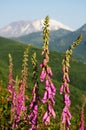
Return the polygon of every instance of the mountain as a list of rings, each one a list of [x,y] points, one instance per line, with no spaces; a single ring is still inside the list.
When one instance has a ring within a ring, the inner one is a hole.
[[[72,43],[73,42],[75,41],[77,37],[81,34],[83,35],[83,38],[79,46],[75,49],[73,54],[75,58],[78,58],[78,60],[83,61],[85,64],[86,62],[86,24],[84,24],[84,25],[75,31],[72,31],[72,32],[68,30],[61,29],[53,31],[50,32],[50,40],[49,49],[52,50],[60,52],[65,52],[66,49],[69,48],[69,47]],[[37,47],[41,47],[43,43],[42,34],[42,32],[36,32],[34,33],[33,33],[23,36],[15,38],[15,40],[17,40],[25,43],[29,43]]]
[[[7,37],[16,37],[32,33],[33,32],[37,32],[42,31],[42,29],[44,21],[42,18],[42,20],[40,19],[32,21],[21,21],[13,22],[3,28],[0,29],[0,36]],[[73,30],[69,27],[55,20],[51,19],[50,20],[50,30],[54,30],[63,29],[72,31]]]
[[[52,43],[53,42],[54,44],[52,47],[52,44],[51,44],[51,50],[52,49],[58,51],[63,52],[70,46],[72,42],[74,42],[79,35],[82,34],[83,38],[79,46],[75,49],[73,55],[74,53],[75,57],[79,59],[79,60],[84,62],[85,64],[86,62],[86,24],[84,24],[84,25],[75,31],[72,32],[67,35],[63,36],[64,37],[57,39],[59,38],[54,39],[54,42],[52,40],[51,43]]]
[[[33,32],[35,33],[30,33],[30,34],[19,37],[13,38],[12,39],[23,42],[24,43],[31,43],[31,45],[38,47],[42,47],[43,37],[43,36],[42,32]],[[53,42],[55,40],[53,39],[59,38],[57,39],[61,38],[66,35],[70,33],[72,31],[61,29],[53,31],[50,32],[50,43],[52,39]],[[53,50],[52,47],[51,50]]]

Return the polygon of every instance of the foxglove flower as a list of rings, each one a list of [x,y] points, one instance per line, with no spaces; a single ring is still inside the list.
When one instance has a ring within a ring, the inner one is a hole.
[[[31,59],[33,67],[33,76],[34,86],[32,90],[32,100],[30,104],[30,109],[32,110],[30,114],[28,115],[29,121],[31,125],[30,129],[28,130],[36,130],[37,125],[38,113],[38,105],[40,100],[39,97],[38,89],[39,91],[38,86],[39,86],[38,79],[38,75],[37,71],[38,73],[37,66],[36,53],[34,53]],[[41,77],[41,81],[43,81],[45,77],[45,73],[43,72],[40,77]]]
[[[27,85],[26,86],[27,77],[27,73],[28,67],[27,69],[27,64],[28,58],[27,60],[28,54],[28,49],[27,47],[24,53],[23,65],[21,66],[23,66],[22,75],[22,80],[20,81],[17,76],[15,82],[12,77],[12,68],[13,70],[12,58],[10,54],[9,57],[9,64],[10,62],[9,69],[9,80],[8,91],[10,92],[11,96],[11,117],[12,129],[19,128],[21,118],[24,122],[26,118],[26,113],[25,98],[25,89]]]
[[[69,50],[67,50],[65,56],[65,60],[64,58],[62,62],[63,68],[62,67],[63,75],[63,79],[62,77],[63,81],[63,82],[60,89],[60,94],[63,94],[64,98],[64,106],[62,114],[62,123],[66,124],[65,125],[65,129],[68,130],[69,130],[69,125],[71,124],[70,121],[72,117],[70,112],[69,109],[69,108],[71,104],[70,98],[68,97],[70,97],[70,93],[69,84],[68,83],[70,82],[69,73],[68,74],[69,70],[70,64],[69,62],[72,54],[72,49],[78,45],[82,38],[82,35],[80,35],[77,39],[73,44],[74,45],[71,45]]]
[[[43,121],[45,124],[46,125],[50,124],[50,121],[51,115],[54,119],[56,116],[55,112],[53,108],[53,107],[55,103],[54,98],[56,92],[56,88],[53,83],[51,77],[53,74],[51,69],[48,64],[49,60],[49,51],[48,47],[49,41],[49,31],[48,27],[49,27],[48,21],[49,23],[49,19],[50,18],[46,17],[43,29],[43,38],[44,42],[43,47],[42,55],[44,55],[44,57],[43,61],[40,65],[40,67],[42,70],[41,75],[40,73],[40,78],[41,82],[45,82],[45,90],[44,95],[42,99],[42,103],[46,103],[47,107],[46,113],[45,111],[43,118]]]
[[[46,72],[44,71],[42,71],[40,77],[41,82],[43,82],[46,76]]]

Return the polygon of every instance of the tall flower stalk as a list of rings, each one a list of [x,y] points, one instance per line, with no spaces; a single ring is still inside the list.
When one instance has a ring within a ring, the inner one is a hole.
[[[82,35],[80,35],[75,42],[72,42],[74,43],[70,46],[69,50],[66,51],[65,57],[62,62],[63,70],[62,68],[63,74],[63,82],[60,89],[60,94],[63,94],[64,102],[64,106],[62,114],[62,122],[64,125],[64,130],[69,130],[69,127],[71,123],[70,122],[70,121],[72,117],[69,109],[71,104],[70,95],[69,82],[70,82],[69,73],[70,63],[70,59],[72,55],[72,51],[78,44],[79,46],[79,44],[82,39]]]
[[[28,70],[27,65],[28,67],[27,63],[28,59],[27,60],[28,56],[28,49],[27,47],[24,53],[23,66],[22,74],[22,78],[20,81],[17,76],[15,81],[14,82],[12,75],[13,75],[12,72],[13,68],[12,59],[11,55],[9,55],[9,65],[10,63],[9,68],[9,82],[8,89],[11,95],[10,102],[11,100],[11,117],[12,129],[16,129],[15,128],[19,129],[21,127],[20,125],[21,121],[25,121],[26,116],[26,112],[25,99],[26,98],[25,95],[25,89],[27,86],[26,81],[27,83],[27,78],[28,74],[27,73]]]
[[[27,97],[25,92],[26,92],[27,87],[27,83],[28,71],[28,62],[27,64],[28,60],[28,55],[29,47],[28,45],[25,49],[24,53],[23,58],[22,70],[21,79],[18,83],[19,89],[18,87],[19,91],[17,95],[17,104],[16,108],[17,114],[18,115],[17,118],[18,122],[23,122],[21,121],[26,122],[26,117],[27,119],[26,115],[26,111],[27,109],[25,103]]]
[[[15,100],[14,102],[15,98],[15,94],[16,95],[14,90],[14,86],[13,73],[13,68],[12,57],[10,53],[9,55],[9,73],[8,86],[8,90],[10,94],[9,98],[8,96],[8,101],[11,101],[11,123],[14,124],[13,121],[14,123],[14,114],[16,113],[12,113],[14,112],[12,111],[16,109],[14,103],[15,105]]]
[[[49,18],[48,15],[45,19],[43,29],[43,47],[42,54],[44,57],[43,61],[40,65],[40,67],[42,70],[41,75],[40,73],[40,78],[41,82],[45,82],[45,90],[44,95],[42,99],[42,101],[45,105],[46,103],[47,109],[44,114],[43,119],[44,124],[46,125],[50,124],[50,120],[51,116],[54,118],[56,118],[56,115],[54,110],[53,107],[55,103],[54,98],[56,91],[56,89],[52,81],[51,77],[53,74],[51,69],[48,64],[49,60],[49,48],[48,50],[49,42]]]
[[[30,109],[32,110],[30,114],[28,115],[31,126],[32,127],[28,130],[36,130],[37,129],[38,115],[38,111],[39,97],[39,89],[38,76],[38,70],[36,57],[36,53],[34,53],[31,59],[33,68],[33,81],[34,85],[32,91],[32,97],[33,95],[32,100],[30,104]]]

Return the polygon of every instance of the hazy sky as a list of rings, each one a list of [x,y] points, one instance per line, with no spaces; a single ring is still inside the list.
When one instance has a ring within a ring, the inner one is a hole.
[[[58,21],[74,29],[76,29],[80,27],[84,24],[86,23],[86,0],[0,0],[0,28],[1,28],[10,23],[14,21],[25,20],[30,20],[30,21],[38,19],[43,19],[47,16],[45,15],[49,15],[49,17]]]

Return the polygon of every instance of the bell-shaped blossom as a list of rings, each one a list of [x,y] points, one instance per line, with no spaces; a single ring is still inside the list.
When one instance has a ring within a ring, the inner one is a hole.
[[[64,101],[67,106],[70,106],[71,102],[69,98],[69,96],[70,95],[66,94],[64,96]]]
[[[51,90],[54,92],[52,93],[56,93],[56,88],[52,82],[50,82]]]
[[[63,83],[60,88],[60,94],[63,94],[64,88]]]
[[[46,72],[47,70],[47,75],[48,73],[51,77],[53,75],[52,71],[48,66]]]
[[[46,90],[44,93],[43,99],[42,97],[42,102],[45,103],[47,102],[47,98],[48,94]]]
[[[40,77],[41,82],[43,82],[46,76],[46,72],[44,71],[42,71]]]
[[[70,124],[70,120],[72,117],[70,112],[67,106],[65,106],[62,113],[62,123],[64,123],[68,124],[69,127]]]
[[[56,116],[55,112],[53,108],[53,107],[49,104],[48,103],[48,108],[49,112],[53,117],[55,120]]]
[[[43,117],[43,121],[46,125],[50,123],[50,116],[48,112],[46,111]]]
[[[14,91],[13,86],[14,88],[13,84],[10,84],[8,87],[8,91],[12,94]]]

